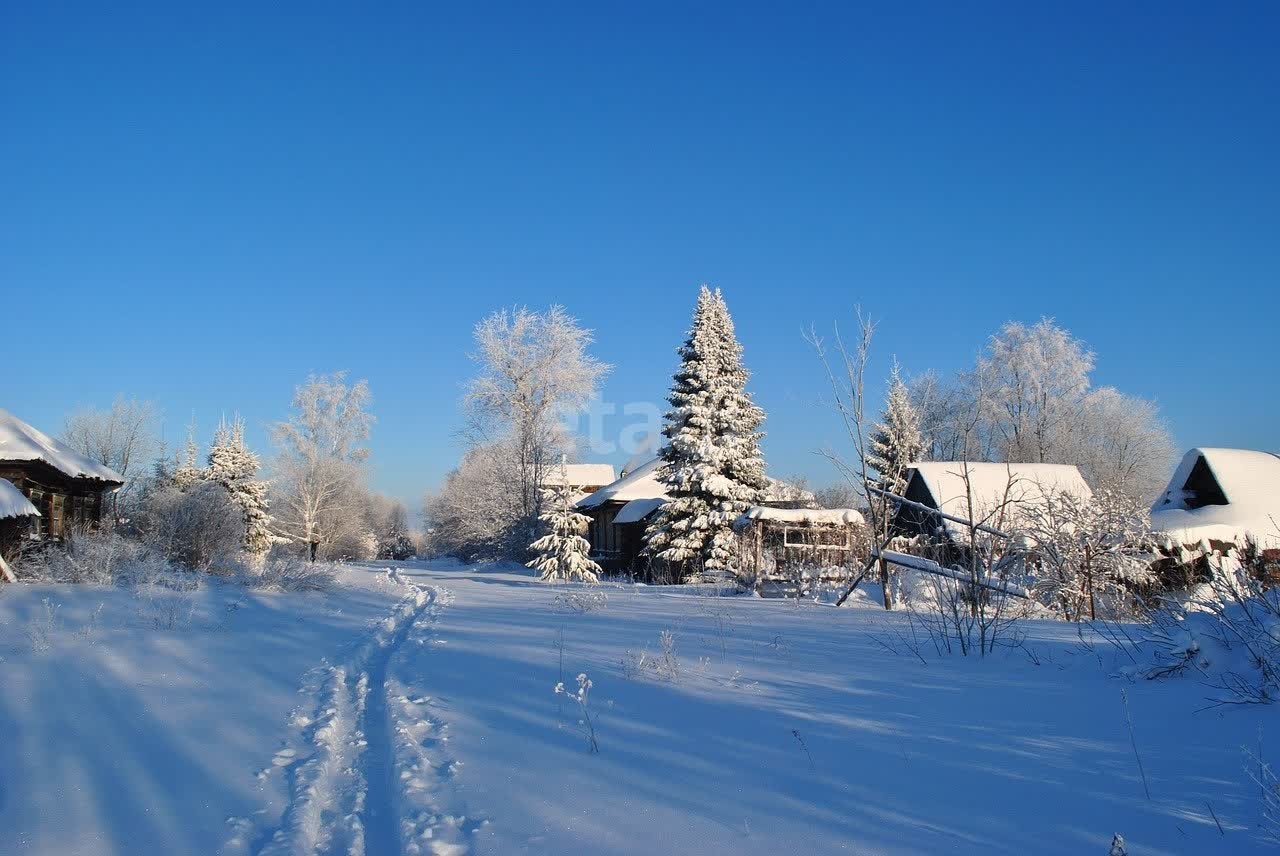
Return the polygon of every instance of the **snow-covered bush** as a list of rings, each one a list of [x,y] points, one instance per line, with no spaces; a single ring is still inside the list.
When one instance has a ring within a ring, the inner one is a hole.
[[[111,584],[128,583],[139,577],[148,577],[158,572],[157,566],[163,567],[165,563],[148,553],[143,546],[112,531],[73,534],[64,544],[48,543],[27,549],[14,568],[16,575],[21,579],[33,582]]]
[[[1155,557],[1149,512],[1145,504],[1122,492],[1104,488],[1085,498],[1065,490],[1042,489],[1044,500],[1024,506],[1019,533],[1028,543],[1028,570],[1031,576],[1031,588],[1042,604],[1069,621],[1127,616],[1140,612],[1142,590],[1154,584],[1153,562]]]
[[[553,599],[552,606],[557,612],[575,614],[583,614],[597,611],[603,609],[607,606],[607,597],[604,592],[592,590],[586,591],[573,591],[559,594]]]
[[[131,526],[141,542],[170,561],[192,570],[211,571],[240,553],[245,533],[243,512],[223,487],[213,482],[198,481],[185,490],[174,484],[159,486],[148,494]]]
[[[458,467],[447,475],[439,491],[424,498],[423,514],[428,528],[425,549],[430,556],[452,556],[467,562],[489,561],[526,555],[528,527],[520,500],[508,487],[520,473],[518,452],[509,441],[476,445],[467,451]]]
[[[1258,577],[1234,555],[1216,557],[1211,581],[1183,602],[1168,601],[1165,608],[1152,613],[1152,621],[1144,642],[1151,663],[1139,670],[1150,679],[1190,673],[1217,692],[1212,701],[1223,704],[1270,703],[1280,697],[1280,589],[1269,586],[1267,579]]]
[[[324,591],[330,589],[336,580],[338,569],[334,564],[325,562],[310,562],[297,555],[283,555],[270,558],[262,565],[246,569],[240,578],[246,586],[272,591],[290,592],[303,591]]]

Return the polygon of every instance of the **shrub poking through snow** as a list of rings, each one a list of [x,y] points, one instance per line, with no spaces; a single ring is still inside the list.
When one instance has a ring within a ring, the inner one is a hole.
[[[541,516],[546,532],[529,546],[538,554],[527,566],[539,571],[543,581],[578,581],[592,583],[598,582],[602,568],[589,558],[590,543],[581,534],[589,523],[589,518],[575,510],[573,503],[573,489],[568,483],[563,460],[561,464],[562,479],[546,491],[546,509]]]
[[[578,688],[575,692],[567,688],[563,682],[557,682],[554,691],[557,695],[563,695],[568,697],[578,705],[580,718],[579,727],[591,754],[599,754],[599,746],[596,733],[597,716],[592,712],[590,705],[590,692],[594,684],[585,673],[578,673],[576,680]]]

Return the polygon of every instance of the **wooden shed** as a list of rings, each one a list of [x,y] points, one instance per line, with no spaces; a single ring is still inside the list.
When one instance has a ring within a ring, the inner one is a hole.
[[[854,564],[865,560],[870,548],[864,516],[856,509],[794,509],[757,506],[751,508],[736,521],[735,528],[739,533],[743,576],[755,580],[755,589],[763,596],[807,596],[816,585],[847,580]]]
[[[4,410],[0,410],[0,477],[13,485],[40,513],[30,519],[30,535],[39,538],[61,539],[78,530],[90,530],[98,527],[112,495],[123,483],[123,479],[110,468],[75,451],[63,443],[43,433]]]

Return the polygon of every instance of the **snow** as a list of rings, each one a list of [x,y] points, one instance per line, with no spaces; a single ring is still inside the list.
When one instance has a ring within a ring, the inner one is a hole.
[[[611,484],[617,477],[613,466],[609,464],[580,463],[563,465],[563,470],[567,478],[567,484],[572,487],[602,486]],[[561,476],[561,467],[553,467],[544,480],[547,485],[554,485],[562,483]]]
[[[664,501],[669,497],[667,486],[658,477],[663,462],[657,457],[631,471],[625,476],[601,488],[578,502],[579,509],[589,509],[598,507],[609,502],[620,502],[624,503],[640,499],[647,500],[656,499]]]
[[[1125,657],[1074,624],[1026,621],[1020,643],[981,659],[937,655],[923,638],[922,660],[902,650],[922,632],[909,614],[710,595],[695,587],[546,585],[518,566],[486,567],[440,561],[347,566],[340,588],[324,594],[263,594],[214,583],[186,595],[84,586],[7,586],[0,597],[5,692],[0,695],[1,853],[18,855],[343,853],[394,854],[909,853],[1103,853],[1118,831],[1132,853],[1263,853],[1258,788],[1249,780],[1242,751],[1275,716],[1266,705],[1205,709],[1205,689],[1194,680],[1125,680]],[[588,754],[574,703],[552,689],[580,674],[589,678],[600,753]],[[638,666],[661,656],[661,632],[671,632],[672,670]],[[570,595],[591,595],[592,608],[565,609]],[[173,597],[191,608],[174,624]],[[1135,746],[1151,791],[1147,799],[1135,759]],[[1262,753],[1276,759],[1268,727]]]
[[[1175,471],[1165,494],[1152,508],[1152,524],[1156,530],[1183,544],[1193,544],[1205,540],[1215,540],[1241,544],[1249,535],[1269,547],[1280,547],[1280,457],[1266,452],[1223,448],[1197,448],[1188,451]],[[1207,505],[1193,509],[1187,508],[1183,489],[1196,463],[1200,459],[1204,460],[1227,499],[1227,505]]]
[[[86,478],[122,484],[123,478],[112,469],[75,451],[61,442],[43,433],[4,410],[0,408],[0,461],[43,461],[71,478]]]
[[[996,509],[1007,500],[1009,504],[1002,520],[987,521],[996,527],[1019,520],[1019,508],[1044,502],[1047,493],[1062,492],[1086,499],[1092,496],[1092,492],[1077,467],[1070,465],[1044,464],[968,462],[920,462],[911,464],[908,470],[908,481],[913,471],[920,475],[940,512],[969,520],[970,511],[964,474],[968,473],[969,488],[972,492],[975,516],[980,518]],[[943,520],[951,532],[959,531],[956,523]]]
[[[826,525],[840,526],[864,523],[864,516],[856,509],[781,509],[759,506],[752,506],[738,520],[739,527],[747,521],[763,521],[804,525]]]
[[[620,509],[614,519],[614,523],[619,524],[637,523],[648,517],[664,505],[668,501],[664,498],[651,498],[647,499],[636,499],[629,502]]]
[[[19,489],[6,479],[0,479],[0,519],[28,516],[40,516],[40,512]]]

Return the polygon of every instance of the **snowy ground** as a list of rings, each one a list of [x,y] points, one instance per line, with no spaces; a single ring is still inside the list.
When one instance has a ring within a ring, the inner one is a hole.
[[[1190,680],[1130,683],[1114,676],[1121,664],[1107,647],[1088,649],[1062,624],[1030,623],[1028,647],[981,661],[936,656],[926,644],[924,664],[903,648],[904,615],[705,595],[690,590],[605,586],[603,603],[567,597],[583,589],[540,585],[523,573],[437,562],[349,569],[340,589],[328,594],[268,595],[215,586],[187,596],[148,598],[118,588],[9,586],[0,591],[0,854],[519,853],[826,853],[991,852],[1106,853],[1113,832],[1124,833],[1131,853],[1261,853],[1258,794],[1245,773],[1242,745],[1270,747],[1274,708],[1203,708],[1205,691]],[[573,703],[552,690],[588,673],[601,753],[588,754]],[[1125,690],[1150,798],[1146,798],[1120,691]],[[672,633],[675,663],[662,660],[660,633]]]

